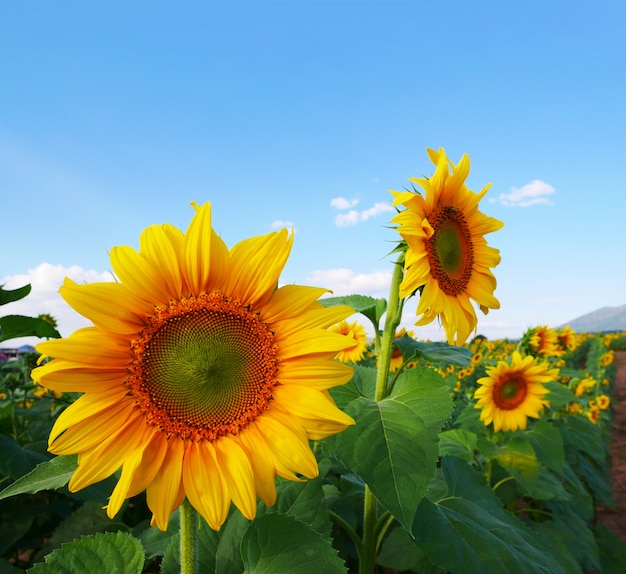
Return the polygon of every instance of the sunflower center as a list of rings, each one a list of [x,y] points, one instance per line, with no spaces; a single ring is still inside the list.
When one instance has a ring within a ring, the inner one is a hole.
[[[147,421],[168,434],[191,440],[212,440],[229,433],[236,434],[268,407],[277,369],[277,352],[272,333],[260,319],[246,307],[216,292],[173,302],[169,306],[158,308],[150,323],[132,343],[134,358],[130,366],[129,387]]]
[[[474,262],[473,245],[469,226],[463,212],[454,206],[443,206],[432,213],[428,220],[433,229],[433,234],[427,241],[427,251],[432,274],[437,281],[442,291],[448,295],[455,296],[464,292],[470,280]]]
[[[493,398],[494,402],[499,409],[506,410],[512,410],[518,407],[524,400],[527,394],[527,385],[523,377],[520,377],[513,373],[503,375],[495,384],[493,391]]]

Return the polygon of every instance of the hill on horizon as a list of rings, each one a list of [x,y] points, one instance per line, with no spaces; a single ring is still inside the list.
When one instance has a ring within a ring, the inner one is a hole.
[[[561,328],[569,326],[577,332],[584,333],[592,333],[604,331],[626,331],[626,305],[615,307],[603,307],[594,311],[574,319],[558,327]]]

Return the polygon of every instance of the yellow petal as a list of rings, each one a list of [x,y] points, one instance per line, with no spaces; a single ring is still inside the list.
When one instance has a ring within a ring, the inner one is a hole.
[[[276,468],[273,460],[274,458],[271,451],[255,427],[249,425],[238,434],[236,438],[245,450],[252,467],[254,474],[256,493],[259,498],[268,506],[273,506],[276,500],[276,487],[275,482]]]
[[[352,378],[354,371],[351,367],[330,359],[310,358],[305,358],[280,361],[277,376],[277,380],[284,385],[295,384],[305,385],[318,390],[323,390],[344,384]]]
[[[152,311],[153,307],[145,302],[135,297],[120,283],[96,283],[80,285],[67,278],[59,291],[62,296],[68,304],[82,315],[90,320],[98,327],[111,332],[125,335],[137,333],[145,326],[145,317]]]
[[[115,273],[122,283],[135,297],[146,300],[148,303],[166,305],[171,297],[168,287],[163,276],[159,271],[159,267],[155,267],[142,255],[130,247],[126,246],[112,247],[110,254],[111,264]]]
[[[192,442],[186,450],[183,465],[183,476],[184,488],[190,503],[203,517],[212,529],[219,530],[226,519],[230,505],[230,498],[229,487],[218,463],[215,449],[210,442],[204,441],[202,442]]]
[[[262,236],[246,239],[233,246],[230,252],[232,270],[226,293],[234,298],[249,305],[253,309],[266,304],[276,289],[277,283],[289,255],[293,241],[293,235],[289,236],[288,231],[284,229],[279,232],[275,232]]]
[[[127,395],[127,389],[121,388],[104,393],[84,394],[62,412],[55,422],[50,432],[48,445],[51,445],[58,435],[71,426],[89,418],[94,415],[104,411],[109,407],[119,402],[127,403],[133,400],[125,396]]]
[[[167,224],[165,225],[154,225],[144,230],[140,237],[140,252],[150,263],[153,268],[158,269],[164,283],[168,297],[177,300],[182,296],[182,274],[180,264],[180,254],[182,250],[183,234],[179,229]]]
[[[121,426],[115,429],[110,436],[92,450],[79,454],[78,467],[69,482],[68,488],[71,492],[75,492],[100,481],[108,477],[121,467],[126,458],[138,447],[142,436],[145,424],[142,417],[138,414],[129,419]]]
[[[74,363],[60,360],[53,360],[40,367],[36,368],[32,373],[32,379],[47,388],[59,392],[82,392],[101,393],[110,391],[121,386],[128,375],[127,370],[97,370],[82,366],[77,367]]]
[[[180,506],[185,497],[182,479],[183,457],[185,449],[183,440],[172,438],[168,443],[168,448],[159,472],[147,489],[146,496],[147,504],[153,514],[153,523],[162,531],[167,530],[169,519],[173,511]]]
[[[271,323],[287,317],[297,317],[319,299],[323,295],[329,291],[326,289],[315,287],[292,285],[286,285],[276,290],[269,301],[260,312],[260,316],[263,322],[267,323]]]
[[[219,464],[228,481],[229,489],[233,502],[245,517],[251,521],[256,515],[256,500],[254,474],[249,460],[246,453],[240,445],[229,436],[223,436],[214,442]]]

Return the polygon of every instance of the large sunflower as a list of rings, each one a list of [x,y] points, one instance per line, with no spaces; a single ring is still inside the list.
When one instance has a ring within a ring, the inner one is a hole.
[[[499,361],[496,366],[488,367],[486,371],[487,376],[476,380],[480,387],[475,391],[474,396],[478,401],[474,407],[481,409],[480,419],[487,425],[493,423],[494,431],[526,429],[528,417],[538,418],[539,414],[546,404],[544,397],[549,391],[543,384],[558,379],[559,369],[550,369],[547,363],[539,361],[530,355],[522,357],[519,352],[513,351],[511,361]]]
[[[398,213],[391,221],[399,224],[398,231],[408,246],[405,259],[405,274],[400,289],[400,297],[406,297],[422,289],[416,312],[419,317],[416,325],[426,325],[439,316],[449,344],[463,344],[476,327],[477,319],[471,300],[475,301],[483,313],[499,308],[499,303],[493,294],[497,282],[491,271],[500,261],[499,251],[487,245],[484,235],[503,227],[503,222],[479,212],[477,204],[491,186],[486,186],[477,194],[464,185],[470,169],[469,157],[465,154],[456,167],[447,157],[442,147],[439,152],[428,148],[429,159],[438,167],[431,178],[409,178],[424,189],[425,197],[418,193],[392,191],[395,206],[403,205],[406,209]]]
[[[336,433],[355,422],[336,407],[327,390],[350,380],[352,369],[332,359],[338,352],[354,344],[353,339],[327,330],[354,312],[348,307],[324,308],[317,300],[326,289],[292,285],[277,288],[277,281],[290,252],[293,237],[285,230],[242,241],[229,250],[213,229],[209,203],[196,207],[196,213],[185,233],[170,225],[152,225],[141,234],[139,251],[123,246],[111,249],[111,264],[119,282],[78,285],[67,278],[59,291],[71,306],[94,323],[67,338],[40,343],[36,350],[55,359],[32,371],[34,380],[52,390],[85,393],[60,415],[49,436],[49,451],[61,455],[78,454],[78,467],[68,485],[75,492],[122,470],[106,509],[113,518],[125,500],[145,490],[154,525],[166,530],[170,514],[187,498],[213,529],[220,529],[232,501],[247,519],[255,517],[257,496],[270,506],[276,501],[275,475],[294,480],[318,475],[317,462],[307,443]]]

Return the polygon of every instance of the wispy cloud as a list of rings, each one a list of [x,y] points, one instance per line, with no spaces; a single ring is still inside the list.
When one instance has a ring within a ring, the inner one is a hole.
[[[330,205],[335,208],[341,210],[349,209],[356,206],[359,202],[359,199],[355,199],[349,200],[345,198],[341,197],[331,199]]]
[[[335,220],[336,227],[345,227],[357,225],[360,221],[365,221],[382,213],[394,211],[390,203],[384,202],[377,202],[372,207],[359,211],[352,209],[349,211],[336,215]],[[331,200],[331,206],[341,209],[348,209],[357,205],[359,200],[349,200],[340,197]]]
[[[30,283],[32,289],[30,294],[23,299],[8,304],[2,307],[2,314],[18,314],[30,316],[36,316],[44,313],[52,315],[58,322],[59,332],[64,336],[68,336],[77,329],[90,325],[89,321],[72,309],[61,297],[58,291],[66,276],[78,283],[105,282],[115,280],[110,272],[101,273],[93,270],[86,270],[77,265],[68,267],[43,263],[33,269],[29,269],[26,274],[3,277],[1,281],[5,289],[15,289]],[[35,344],[40,340],[36,338],[24,338],[3,342],[1,346],[18,346],[22,344]]]
[[[497,202],[506,207],[528,207],[541,204],[550,205],[553,203],[548,197],[556,192],[555,188],[549,184],[540,180],[535,180],[519,188],[512,187],[510,193],[506,194],[502,194],[497,198],[492,198],[488,201],[492,203]]]

